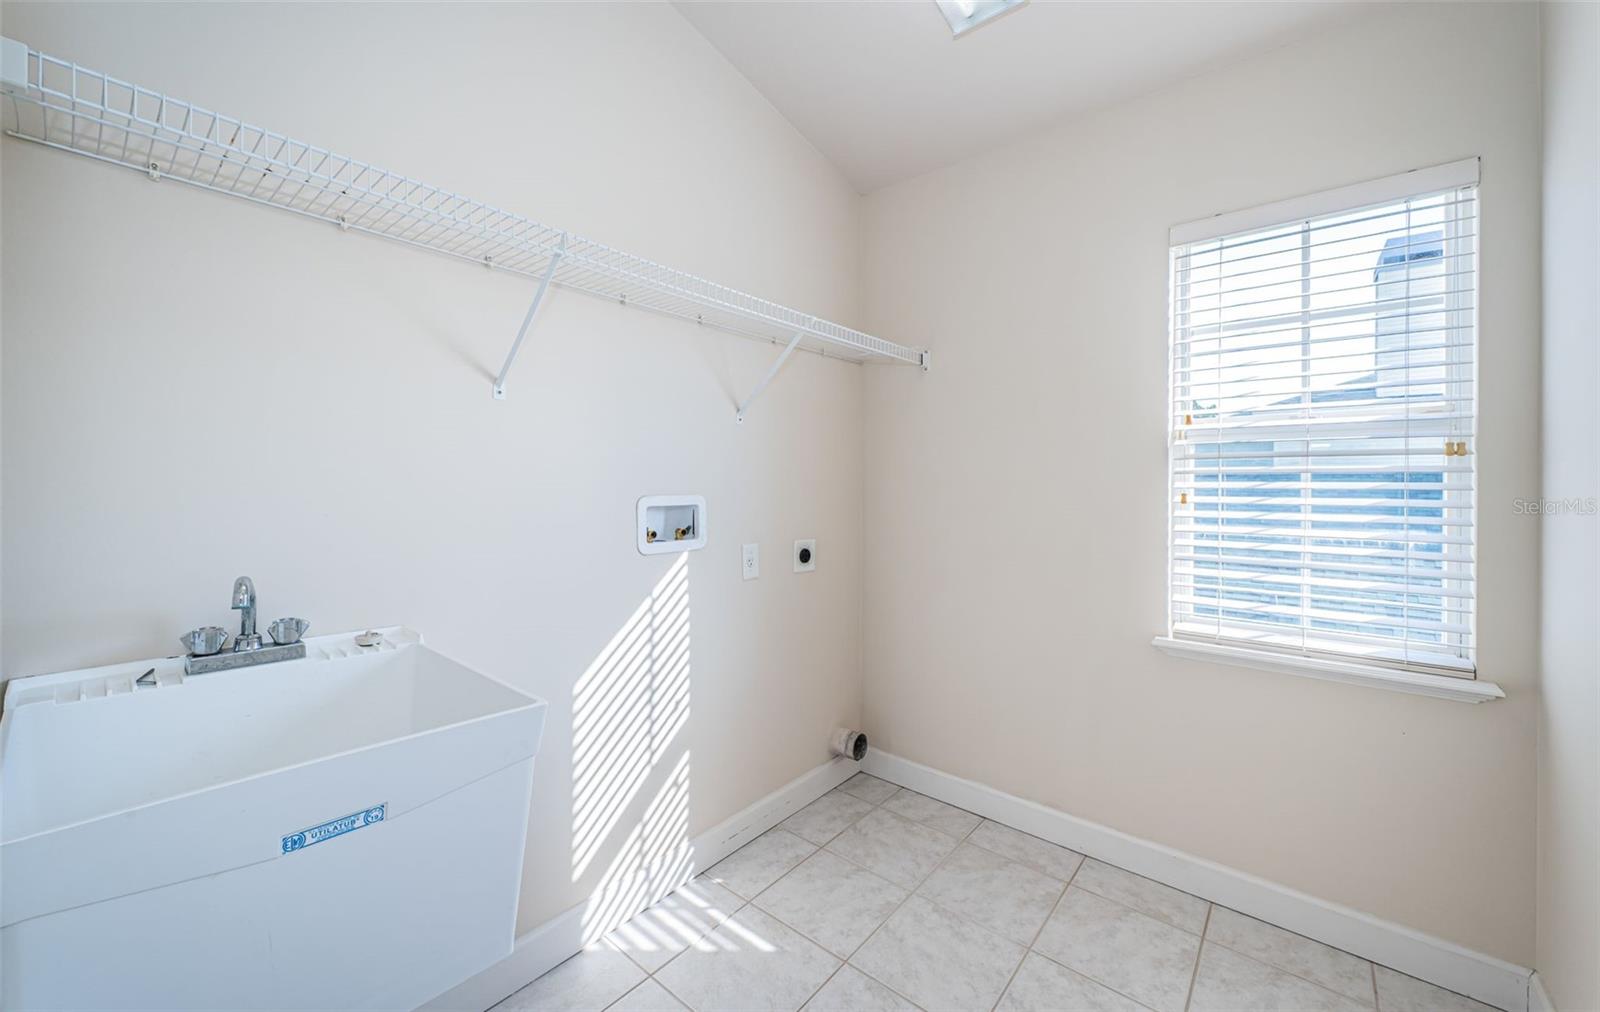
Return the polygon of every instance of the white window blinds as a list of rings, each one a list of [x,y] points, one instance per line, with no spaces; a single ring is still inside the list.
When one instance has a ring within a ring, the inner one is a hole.
[[[1476,169],[1475,160],[1175,229],[1171,253],[1170,636],[1337,658],[1470,676],[1474,662],[1475,521]],[[1231,225],[1245,229],[1207,237],[1206,231]]]

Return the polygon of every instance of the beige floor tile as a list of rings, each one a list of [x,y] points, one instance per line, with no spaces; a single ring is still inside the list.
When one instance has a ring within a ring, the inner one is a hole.
[[[986,820],[967,838],[968,842],[1002,855],[1052,877],[1065,881],[1072,879],[1084,858],[1076,852],[995,822]]]
[[[647,979],[636,987],[620,1000],[608,1008],[604,1012],[690,1012],[687,1008],[653,979]]]
[[[1200,937],[1075,886],[1070,887],[1033,946],[1039,953],[1161,1012],[1177,1012],[1183,1008],[1200,944]]]
[[[1189,1008],[1192,1012],[1359,1012],[1370,1007],[1308,981],[1242,955],[1222,946],[1206,942],[1195,977]]]
[[[883,803],[882,807],[910,820],[950,834],[962,839],[973,831],[982,821],[977,815],[906,789],[902,789]]]
[[[655,974],[658,981],[696,1012],[767,1010],[797,1011],[839,967],[840,961],[809,940],[753,906],[746,906],[707,938],[707,945],[690,948]]]
[[[830,842],[826,849],[846,858],[905,888],[915,888],[959,843],[955,837],[904,819],[880,808],[861,819]]]
[[[891,915],[908,894],[906,890],[826,851],[818,851],[758,896],[753,903],[844,959]]]
[[[1492,1007],[1474,1000],[1379,965],[1375,970],[1379,1012],[1493,1012]]]
[[[836,835],[873,810],[872,804],[846,793],[831,791],[782,822],[781,827],[818,846],[824,845]]]
[[[703,877],[746,899],[753,898],[817,849],[814,845],[783,829],[773,829],[747,844],[707,871]]]
[[[494,1006],[492,1012],[600,1012],[625,995],[647,977],[644,972],[621,952],[602,947],[594,947],[577,954]]]
[[[652,973],[690,945],[703,938],[744,904],[743,899],[712,881],[700,876],[608,934],[605,939],[608,945],[625,953],[648,972]]]
[[[1065,887],[1065,883],[977,846],[962,843],[917,890],[918,894],[1023,946],[1031,944]]]
[[[1044,957],[1030,951],[997,1007],[997,1012],[1143,1012],[1141,1006],[1126,997]]]
[[[805,1012],[917,1012],[917,1007],[887,987],[847,964],[839,970],[805,1006]]]
[[[946,1010],[987,1010],[993,1007],[1027,950],[918,897],[912,896],[852,958],[850,963],[931,1012]]]
[[[1089,858],[1079,870],[1073,881],[1074,885],[1127,906],[1179,928],[1197,934],[1203,931],[1209,904],[1205,900],[1158,882]]]
[[[1368,961],[1300,935],[1222,907],[1214,907],[1206,931],[1206,941],[1217,943],[1258,961],[1324,986],[1369,1007],[1374,1003],[1372,967]]]
[[[881,804],[901,789],[896,785],[864,773],[858,773],[837,789],[874,805]]]

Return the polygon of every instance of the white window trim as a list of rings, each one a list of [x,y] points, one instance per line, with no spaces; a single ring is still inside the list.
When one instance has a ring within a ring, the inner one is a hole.
[[[1250,668],[1476,704],[1506,697],[1500,685],[1474,677],[1439,675],[1348,660],[1300,655],[1230,644],[1159,635],[1152,639],[1153,646],[1172,656],[1233,666]],[[1171,228],[1168,241],[1175,246],[1203,241],[1301,218],[1337,213],[1345,209],[1401,199],[1418,192],[1477,185],[1480,180],[1480,158],[1474,157],[1247,209],[1222,213]]]
[[[1463,702],[1478,703],[1504,698],[1505,694],[1499,685],[1484,680],[1444,675],[1436,675],[1347,661],[1278,653],[1244,647],[1160,636],[1152,640],[1155,647],[1172,656],[1233,666],[1251,668]]]

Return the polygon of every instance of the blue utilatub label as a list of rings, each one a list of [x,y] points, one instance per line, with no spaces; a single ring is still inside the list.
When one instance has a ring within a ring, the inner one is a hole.
[[[282,837],[282,854],[288,854],[384,820],[386,810],[386,802]]]

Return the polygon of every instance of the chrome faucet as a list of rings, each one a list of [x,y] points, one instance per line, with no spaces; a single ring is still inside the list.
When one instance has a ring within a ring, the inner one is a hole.
[[[190,651],[184,660],[185,676],[191,676],[307,657],[306,643],[300,638],[308,626],[305,620],[291,617],[280,619],[269,626],[274,642],[266,645],[257,630],[257,599],[253,580],[242,575],[234,582],[231,607],[241,612],[240,628],[231,651],[221,651],[227,635],[221,627],[203,627],[181,638]],[[201,648],[211,652],[197,653]]]
[[[238,652],[256,650],[262,647],[262,638],[256,631],[256,594],[253,582],[248,576],[241,576],[234,582],[231,609],[241,610],[240,631],[235,640],[233,651]]]

